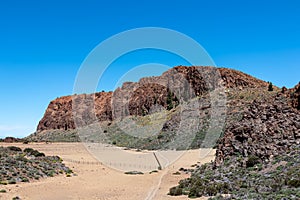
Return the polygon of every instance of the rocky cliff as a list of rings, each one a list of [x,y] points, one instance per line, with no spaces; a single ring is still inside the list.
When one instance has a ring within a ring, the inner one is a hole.
[[[85,116],[85,121],[79,121],[83,123],[79,125],[86,125],[90,122],[93,122],[96,115],[99,120],[112,120],[111,103],[112,92],[98,92],[100,93],[91,94],[87,95],[87,94],[78,95],[61,97],[54,100],[50,102],[43,117],[40,121],[37,128],[38,132],[46,130],[53,130],[57,129],[64,130],[74,129],[76,128],[73,115]],[[86,108],[91,104],[95,110],[95,116],[90,116],[88,111]],[[74,105],[79,109],[72,109]],[[75,101],[76,103],[72,102]]]
[[[214,89],[222,85],[228,88],[240,90],[247,88],[261,88],[266,89],[268,85],[266,82],[257,79],[239,71],[224,68],[204,67],[194,67],[178,66],[165,72],[160,76],[143,78],[137,83],[130,82],[124,83],[122,87],[113,92],[103,92],[87,95],[86,94],[62,97],[56,99],[51,101],[43,117],[39,123],[37,129],[37,133],[46,130],[67,130],[74,129],[78,126],[82,126],[90,124],[96,121],[110,121],[114,119],[130,115],[146,115],[158,109],[171,109],[176,106],[185,99],[190,99],[194,97],[204,95],[209,91]],[[76,124],[75,126],[74,117],[75,116]]]

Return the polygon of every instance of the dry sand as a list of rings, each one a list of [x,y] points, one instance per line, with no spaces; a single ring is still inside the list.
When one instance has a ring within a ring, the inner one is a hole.
[[[186,196],[172,197],[167,195],[170,187],[177,185],[178,181],[189,176],[188,174],[172,175],[181,167],[188,168],[192,165],[198,162],[203,163],[209,162],[214,159],[214,151],[205,149],[199,150],[191,150],[184,153],[178,160],[159,172],[150,174],[146,173],[143,175],[126,175],[122,172],[103,165],[92,156],[82,143],[60,143],[46,144],[42,143],[26,144],[6,144],[2,143],[0,145],[5,146],[15,145],[23,148],[30,147],[45,153],[47,155],[57,155],[61,157],[66,165],[72,169],[78,176],[67,177],[64,175],[55,176],[28,183],[19,183],[15,185],[0,185],[0,189],[5,189],[8,193],[0,193],[0,199],[9,200],[18,195],[22,200],[66,200],[70,199],[83,200],[138,200],[151,199],[164,200],[171,199],[175,200],[188,199]],[[206,155],[204,158],[199,155]]]

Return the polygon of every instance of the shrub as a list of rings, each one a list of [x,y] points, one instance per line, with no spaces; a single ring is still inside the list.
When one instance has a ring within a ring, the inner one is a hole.
[[[68,174],[72,174],[74,172],[70,169],[67,169],[66,172]]]
[[[182,195],[182,188],[177,187],[173,187],[169,189],[169,195],[174,196],[178,196]]]
[[[209,196],[216,196],[218,192],[216,188],[215,189],[214,185],[210,185],[206,187],[206,191]]]
[[[21,180],[21,182],[29,182],[29,179],[25,177],[22,177]]]
[[[11,146],[7,147],[9,150],[14,151],[22,151],[22,149],[18,147],[14,146]]]
[[[268,87],[268,91],[273,91],[273,86],[272,82],[270,82]]]
[[[6,193],[6,190],[5,189],[1,189],[0,192],[1,193]]]
[[[30,153],[34,151],[34,149],[30,148],[25,148],[24,151],[26,153]]]
[[[32,155],[36,157],[45,157],[45,154],[31,148],[28,148],[24,149],[24,152],[28,154],[28,155]]]
[[[156,173],[158,173],[158,170],[151,170],[153,171],[149,172],[149,174]]]
[[[0,181],[0,184],[3,185],[7,185],[9,183],[6,181]]]
[[[298,187],[300,187],[300,180],[298,179],[292,179],[294,180],[289,180],[288,183],[289,186],[297,188]]]
[[[188,197],[191,198],[201,197],[202,194],[200,194],[200,188],[198,187],[192,187],[189,192]]]
[[[260,160],[257,156],[251,155],[248,157],[248,161],[247,159],[246,164],[247,168],[250,167],[252,167],[259,163],[259,159]]]
[[[171,91],[169,91],[168,94],[166,104],[167,102],[167,110],[170,110],[174,107],[173,102],[173,96],[172,98],[173,95]]]
[[[10,179],[9,181],[8,179],[8,184],[16,184],[16,180],[14,179]]]
[[[125,172],[125,174],[130,175],[141,175],[144,173],[137,171],[128,171],[130,172]]]

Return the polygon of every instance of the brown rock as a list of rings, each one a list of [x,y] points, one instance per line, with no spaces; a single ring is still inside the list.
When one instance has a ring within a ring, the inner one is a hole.
[[[37,132],[48,130],[58,129],[65,130],[74,129],[79,126],[84,126],[99,121],[109,121],[114,119],[131,115],[146,115],[158,109],[170,109],[177,106],[179,103],[198,96],[205,96],[208,92],[221,86],[232,89],[239,88],[263,88],[267,89],[268,83],[257,79],[239,71],[224,68],[204,67],[191,67],[179,66],[165,72],[160,76],[143,78],[137,83],[130,82],[124,83],[122,87],[117,89],[114,93],[110,92],[101,92],[89,95],[85,94],[79,95],[61,97],[51,101],[43,117],[39,123],[37,128]],[[209,113],[207,109],[211,107],[208,103],[207,107],[202,109],[205,116]],[[257,110],[253,113],[247,114],[251,117],[256,114]]]

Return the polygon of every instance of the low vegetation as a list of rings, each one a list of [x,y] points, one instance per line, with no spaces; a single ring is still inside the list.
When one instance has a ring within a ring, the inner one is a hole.
[[[300,199],[300,145],[298,145],[285,155],[280,155],[267,162],[260,159],[254,156],[249,156],[247,160],[240,156],[232,157],[226,160],[222,166],[217,167],[212,163],[201,165],[195,169],[190,178],[179,181],[179,185],[170,189],[169,194],[173,196],[186,195],[191,198],[205,196],[215,196],[210,199],[294,199]],[[230,194],[226,197],[222,197],[221,194]],[[247,162],[245,167],[243,163]]]
[[[71,174],[73,170],[71,170],[62,163],[62,159],[57,156],[47,156],[43,153],[38,151],[31,148],[25,148],[23,151],[20,147],[10,146],[8,147],[0,147],[0,184],[6,185],[7,184],[15,184],[19,182],[30,182],[30,180],[38,179],[46,177],[51,177],[60,174]]]
[[[142,175],[145,173],[138,171],[127,171],[129,172],[125,172],[125,174],[130,175]]]

